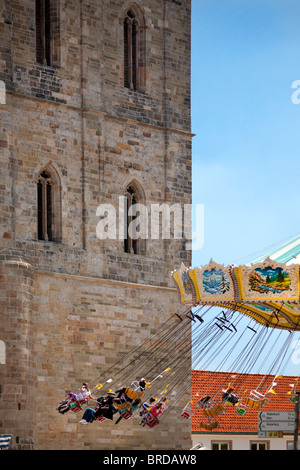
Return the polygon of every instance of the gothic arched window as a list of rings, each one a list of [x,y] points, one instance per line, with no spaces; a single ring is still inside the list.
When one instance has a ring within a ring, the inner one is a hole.
[[[40,64],[48,66],[59,66],[59,44],[60,40],[59,37],[60,33],[59,10],[59,0],[36,0],[35,5],[36,35],[36,61]]]
[[[147,210],[144,202],[144,198],[135,184],[131,184],[127,186],[125,193],[125,227],[124,250],[126,253],[137,254],[144,254],[146,249],[146,241],[148,233],[148,225]]]
[[[144,20],[143,16],[139,10],[136,12],[132,9],[127,11],[124,20],[124,86],[132,90],[138,90],[142,91],[143,87],[145,84],[145,35]]]
[[[61,232],[60,187],[58,180],[48,169],[44,169],[39,175],[37,185],[37,222],[38,239],[48,241],[61,241]]]
[[[124,21],[124,86],[131,89],[136,89],[136,78],[137,56],[137,23],[136,19],[134,15],[131,11],[128,11]]]

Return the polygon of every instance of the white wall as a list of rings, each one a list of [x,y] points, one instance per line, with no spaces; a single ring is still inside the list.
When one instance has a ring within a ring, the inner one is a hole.
[[[258,438],[257,434],[240,435],[220,434],[192,434],[192,438],[193,446],[201,442],[203,445],[209,449],[211,449],[211,441],[232,441],[232,450],[250,450],[250,442],[254,441],[257,442],[269,442],[269,450],[288,450],[288,441],[290,444],[292,450],[293,442],[293,436],[291,435],[284,436],[281,438]],[[300,442],[298,447],[300,450]]]

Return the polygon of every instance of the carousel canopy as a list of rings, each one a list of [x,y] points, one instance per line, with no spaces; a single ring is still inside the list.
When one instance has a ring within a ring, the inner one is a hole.
[[[262,257],[259,258],[253,261],[256,263],[261,262],[268,257],[275,261],[282,263],[287,263],[288,265],[293,264],[300,264],[300,235],[296,237],[272,251]]]
[[[172,272],[173,278],[179,290],[181,303],[190,305],[191,307],[199,305],[211,305],[235,311],[248,315],[257,321],[271,327],[290,330],[300,330],[300,286],[299,281],[300,259],[300,236],[298,236],[278,248],[249,264],[237,266],[233,265],[227,266],[218,264],[212,260],[205,266],[192,268],[182,265],[179,270]]]

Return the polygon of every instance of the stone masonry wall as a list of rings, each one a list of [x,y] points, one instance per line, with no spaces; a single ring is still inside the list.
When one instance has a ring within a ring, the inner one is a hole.
[[[124,253],[123,240],[100,240],[97,236],[97,209],[100,204],[109,203],[118,210],[119,198],[132,180],[141,187],[148,210],[154,204],[191,204],[190,65],[190,0],[137,0],[134,4],[143,13],[146,49],[145,85],[143,90],[134,92],[123,87],[122,19],[132,3],[126,0],[57,1],[60,26],[56,44],[60,53],[54,67],[37,64],[35,40],[35,0],[4,0],[0,6],[0,78],[6,86],[6,103],[0,106],[0,184],[1,340],[6,342],[6,365],[0,364],[0,433],[14,433],[14,448],[56,449],[61,447],[73,449],[119,448],[190,448],[189,423],[181,423],[178,433],[178,414],[174,414],[153,436],[130,424],[128,429],[111,427],[109,435],[104,428],[81,429],[74,414],[62,418],[55,410],[57,402],[66,391],[72,390],[123,355],[178,310],[178,298],[169,274],[183,263],[189,266],[192,257],[184,239],[156,240],[146,239],[146,254],[135,255]],[[61,241],[49,242],[37,240],[37,177],[47,167],[55,176],[59,190],[61,206]]]

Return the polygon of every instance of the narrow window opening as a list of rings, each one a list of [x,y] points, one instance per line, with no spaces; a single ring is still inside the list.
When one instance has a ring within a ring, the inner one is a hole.
[[[51,29],[50,8],[50,0],[45,0],[45,20],[44,18],[45,24],[45,59],[46,65],[50,66],[51,64]]]
[[[36,0],[36,59],[38,63],[49,66],[51,65],[51,28],[50,5],[50,0]]]
[[[52,210],[53,188],[53,181],[50,174],[46,171],[43,171],[40,175],[38,182],[37,188],[38,208],[38,240],[52,241],[53,237],[52,235],[53,229],[53,214]]]
[[[47,197],[46,204],[46,208],[47,212],[46,216],[47,224],[47,230],[46,230],[48,237],[49,241],[53,239],[52,234],[52,181],[51,179],[47,181],[46,186],[46,199]]]
[[[135,22],[133,22],[132,25],[132,86],[136,91],[137,85],[137,27]]]
[[[131,186],[129,186],[126,191],[126,197],[125,202],[127,206],[125,208],[126,220],[125,218],[126,228],[126,233],[127,237],[125,237],[124,242],[124,251],[127,253],[138,254],[138,245],[136,235],[135,233],[131,233],[133,229],[134,221],[136,219],[136,215],[129,215],[131,207],[138,203],[137,195],[135,189]]]
[[[43,24],[42,17],[42,3],[40,0],[36,0],[36,59],[38,63],[43,64],[43,41],[42,22]]]
[[[59,0],[36,0],[35,5],[36,31],[36,60],[38,64],[49,66],[58,66],[60,58],[59,49],[60,51],[60,39],[59,16]]]
[[[124,23],[124,86],[133,90],[137,90],[137,68],[138,64],[137,53],[137,37],[138,27],[137,20],[133,12],[128,11],[125,18]]]
[[[124,86],[128,88],[130,87],[129,73],[129,69],[128,50],[128,25],[125,19],[124,26]]]

